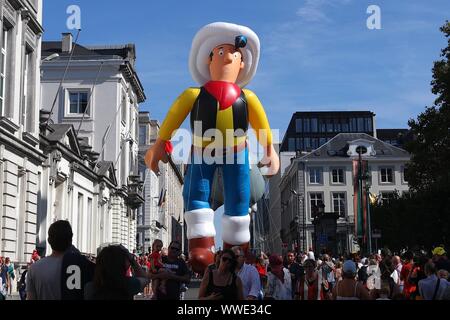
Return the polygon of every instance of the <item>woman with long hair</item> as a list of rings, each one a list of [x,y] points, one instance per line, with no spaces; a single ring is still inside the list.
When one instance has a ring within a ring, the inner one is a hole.
[[[199,291],[199,300],[243,300],[243,289],[241,279],[236,275],[235,271],[237,263],[237,258],[233,251],[229,249],[225,249],[222,253],[219,266],[214,269],[207,268],[201,283]]]
[[[85,300],[133,300],[134,295],[143,292],[144,288],[149,282],[148,277],[136,261],[131,253],[122,246],[112,245],[102,249],[96,260],[95,273],[93,282],[87,284],[85,288]],[[134,276],[131,277],[127,276],[127,272],[131,265]]]
[[[306,259],[304,265],[305,275],[298,282],[297,289],[295,295],[297,300],[328,300],[328,284],[326,278],[323,274],[322,270],[317,270],[317,265],[315,260],[311,259]]]

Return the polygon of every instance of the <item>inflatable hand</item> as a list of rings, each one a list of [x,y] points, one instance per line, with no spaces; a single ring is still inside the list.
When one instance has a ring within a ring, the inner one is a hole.
[[[146,153],[144,161],[148,168],[150,168],[154,173],[159,174],[159,168],[158,164],[160,160],[166,163],[169,161],[168,156],[172,150],[172,146],[170,141],[165,141],[158,138],[153,146],[149,148]]]
[[[269,177],[271,177],[277,174],[279,170],[280,164],[278,155],[273,145],[270,145],[270,147],[267,147],[266,152],[263,158],[258,165],[258,167],[268,167],[267,173],[265,175]]]

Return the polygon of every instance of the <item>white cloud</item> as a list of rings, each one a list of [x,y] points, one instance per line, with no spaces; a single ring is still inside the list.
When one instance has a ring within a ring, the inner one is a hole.
[[[327,7],[332,6],[345,5],[349,4],[352,0],[306,0],[304,5],[297,10],[296,14],[304,20],[310,22],[328,22],[332,20],[327,16],[325,12]]]

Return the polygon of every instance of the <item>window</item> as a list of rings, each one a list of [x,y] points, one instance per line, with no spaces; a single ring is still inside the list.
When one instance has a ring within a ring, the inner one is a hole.
[[[86,111],[87,106],[88,102],[88,92],[84,91],[85,92],[69,92],[69,105],[70,103],[69,112],[71,114],[84,114]]]
[[[393,169],[391,168],[380,168],[380,182],[383,183],[392,183],[394,182],[393,177]]]
[[[328,119],[326,123],[327,132],[331,133],[332,131],[333,133],[333,123],[331,119]]]
[[[310,168],[309,171],[309,180],[310,184],[321,184],[322,182],[322,169],[320,168]]]
[[[350,118],[350,128],[349,132],[355,132],[359,131],[357,129],[357,119],[355,118]]]
[[[341,124],[339,119],[335,119],[334,122],[334,132],[341,132],[342,130]]]
[[[364,124],[364,118],[357,118],[358,126],[358,132],[363,132],[365,131]]]
[[[33,80],[34,55],[32,49],[26,48],[24,59],[23,71],[22,96],[21,110],[20,119],[22,126],[23,124],[24,131],[28,131],[32,130],[33,125],[32,120],[32,112],[30,109],[32,108],[33,100],[32,101],[34,87]]]
[[[395,198],[395,192],[381,192],[381,200],[383,204],[386,203],[388,203]]]
[[[371,132],[373,130],[372,125],[372,118],[365,118],[365,128],[367,132]]]
[[[320,138],[319,141],[320,146],[324,145],[327,141],[326,138]]]
[[[127,123],[127,101],[126,92],[124,91],[122,91],[121,104],[121,120],[124,125]]]
[[[326,124],[325,119],[320,119],[319,122],[319,132],[326,132]]]
[[[303,145],[303,139],[299,138],[296,138],[297,151],[298,150],[304,150]]]
[[[302,119],[296,119],[296,132],[300,133],[303,132],[303,123]]]
[[[7,57],[8,49],[7,45],[8,41],[8,30],[4,28],[3,27],[2,36],[2,41],[0,67],[0,115],[3,115],[3,111],[5,103],[5,91],[6,77]]]
[[[309,137],[305,137],[307,138],[304,138],[304,146],[305,150],[310,151],[311,149],[311,139]]]
[[[347,121],[345,119],[343,123],[342,122],[342,127],[341,131],[345,133],[348,133],[349,131],[349,125]]]
[[[343,184],[345,183],[344,174],[344,169],[342,168],[336,168],[331,170],[332,182],[334,184]]]
[[[311,121],[311,132],[318,132],[318,119],[316,118],[312,118]]]
[[[323,204],[323,197],[322,193],[310,193],[310,209],[312,213],[313,209],[313,208],[317,207],[322,204]]]
[[[311,138],[311,141],[312,149],[317,149],[319,146],[319,139],[317,138]]]
[[[289,138],[288,141],[288,150],[291,151],[295,151],[295,138]]]
[[[408,183],[407,176],[406,177],[407,173],[407,168],[403,166],[402,169],[402,173],[403,183],[407,184]]]
[[[310,122],[309,120],[311,119],[303,119],[303,131],[306,132],[310,132]]]
[[[346,198],[345,193],[339,192],[341,193],[332,193],[332,198],[333,212],[338,214],[340,218],[341,217],[345,217],[346,211]]]
[[[146,142],[146,126],[140,126],[139,129],[139,143],[140,145],[144,145],[148,144]]]

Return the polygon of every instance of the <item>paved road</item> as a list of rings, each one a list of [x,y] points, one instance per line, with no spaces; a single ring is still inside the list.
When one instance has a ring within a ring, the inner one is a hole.
[[[188,286],[189,289],[187,291],[185,295],[185,300],[197,300],[198,298],[199,287],[200,285],[201,280],[199,279],[192,279],[189,285]]]

